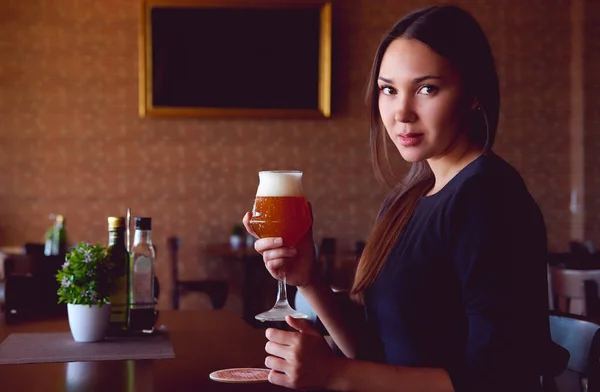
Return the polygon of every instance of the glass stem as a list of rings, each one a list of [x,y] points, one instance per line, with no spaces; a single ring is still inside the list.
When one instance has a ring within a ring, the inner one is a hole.
[[[286,276],[284,275],[283,280],[278,280],[278,289],[277,298],[275,306],[284,306],[288,307],[289,305],[287,298]]]

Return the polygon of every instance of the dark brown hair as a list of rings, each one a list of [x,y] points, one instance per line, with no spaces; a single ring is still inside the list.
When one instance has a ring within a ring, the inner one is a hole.
[[[382,40],[376,53],[367,89],[367,101],[370,111],[370,139],[372,164],[377,178],[388,183],[393,174],[389,160],[386,143],[387,134],[381,121],[378,103],[379,93],[377,81],[383,56],[391,42],[400,37],[417,40],[425,44],[438,54],[448,59],[459,72],[470,99],[477,100],[479,106],[469,114],[468,136],[471,143],[481,146],[483,152],[490,151],[494,143],[498,122],[500,101],[498,79],[491,50],[485,34],[475,19],[467,12],[457,6],[447,5],[429,7],[408,14],[395,25]],[[394,189],[381,206],[375,226],[360,259],[351,293],[356,300],[363,303],[366,290],[373,284],[417,206],[418,201],[434,184],[433,174],[427,162],[423,161],[413,163],[407,175]]]

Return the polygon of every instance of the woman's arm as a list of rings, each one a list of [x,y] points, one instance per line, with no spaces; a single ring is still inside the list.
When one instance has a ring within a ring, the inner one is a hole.
[[[341,303],[328,285],[320,277],[315,279],[314,284],[306,287],[299,287],[297,288],[310,304],[317,314],[326,329],[344,355],[349,358],[355,358],[359,356],[359,353],[364,352],[365,340],[365,324],[363,318],[358,315],[359,311],[353,312]]]
[[[269,340],[265,350],[272,355],[266,358],[265,365],[273,370],[269,376],[269,382],[290,388],[305,389],[325,389],[338,391],[369,392],[396,392],[400,390],[404,392],[454,392],[453,387],[447,372],[440,368],[424,368],[402,367],[338,357],[333,354],[319,333],[308,321],[288,318],[287,323],[300,332],[291,332],[268,328],[266,335]]]
[[[536,390],[539,386],[539,377],[543,372],[546,351],[550,341],[546,278],[546,233],[541,213],[522,184],[513,179],[499,182],[496,176],[474,177],[463,186],[446,221],[448,225],[450,254],[461,288],[462,300],[468,325],[468,334],[465,344],[465,363],[451,365],[447,370],[457,391],[491,390],[487,385],[493,385],[495,390]]]
[[[403,367],[349,359],[341,359],[337,376],[332,379],[331,389],[338,391],[367,392],[405,392],[455,392],[446,370],[439,368],[427,368]]]

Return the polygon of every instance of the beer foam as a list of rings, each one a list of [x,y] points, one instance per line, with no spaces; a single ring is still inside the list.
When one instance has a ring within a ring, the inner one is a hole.
[[[302,175],[302,171],[262,171],[258,173],[260,180],[256,196],[267,197],[265,196],[278,197],[304,196],[301,183]]]

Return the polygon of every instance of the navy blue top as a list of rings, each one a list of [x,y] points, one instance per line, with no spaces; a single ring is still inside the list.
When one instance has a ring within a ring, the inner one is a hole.
[[[550,338],[548,313],[545,224],[539,209],[516,170],[496,155],[484,155],[471,162],[437,193],[420,199],[417,208],[373,285],[366,293],[365,301],[367,320],[381,340],[381,360],[389,364],[418,367],[441,367],[448,371],[456,392],[538,390],[544,352]]]

